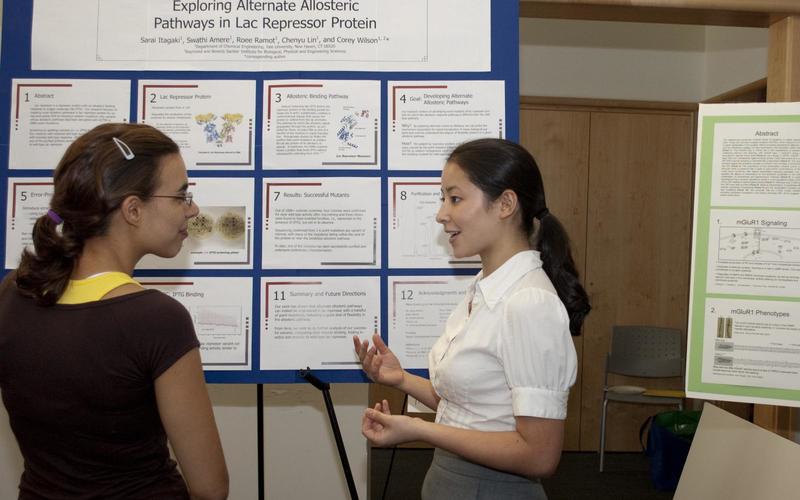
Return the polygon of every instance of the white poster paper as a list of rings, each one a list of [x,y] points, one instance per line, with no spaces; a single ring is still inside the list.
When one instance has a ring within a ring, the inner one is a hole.
[[[389,267],[396,268],[480,267],[481,263],[478,256],[455,258],[448,240],[448,236],[443,230],[442,225],[436,221],[436,215],[441,203],[441,183],[439,178],[390,178],[388,195],[389,205],[389,222],[388,247]]]
[[[686,392],[688,397],[800,407],[800,224],[800,103],[762,103],[758,104],[701,104],[699,109],[692,265],[687,349]]]
[[[142,70],[327,71],[489,71],[491,67],[491,0],[406,0],[399,2],[376,0],[289,0],[267,1],[253,0],[229,1],[181,0],[35,0],[33,13],[32,70]]]
[[[252,332],[252,278],[207,277],[183,277],[179,278],[157,277],[146,278],[136,278],[144,287],[157,289],[176,299],[184,305],[191,315],[197,336],[201,344],[200,350],[204,370],[252,370],[251,340]]]
[[[379,268],[381,232],[380,221],[380,178],[351,178],[337,177],[333,178],[272,178],[264,180],[264,222],[262,242],[262,268],[267,269],[297,268],[316,269],[363,268]]]
[[[54,169],[69,144],[82,134],[100,124],[110,122],[128,122],[130,105],[130,80],[36,79],[12,79],[9,169]]]
[[[261,279],[261,293],[263,312],[261,331],[261,370],[296,370],[308,367],[312,369],[356,369],[360,366],[353,348],[352,336],[356,335],[365,340],[378,332],[380,321],[380,289],[378,277],[270,277]]]
[[[37,219],[47,213],[53,192],[53,181],[49,178],[9,178],[7,189],[5,268],[12,269],[18,266],[21,254],[24,248],[32,248],[32,230]]]
[[[189,182],[189,189],[200,209],[199,215],[188,221],[189,237],[184,241],[182,249],[175,258],[165,259],[152,255],[147,255],[137,264],[137,269],[252,269],[253,238],[254,190],[253,180],[244,178],[192,178]]]
[[[348,169],[380,169],[380,81],[334,80],[270,80],[264,82],[263,145],[264,169],[317,169],[321,168]]]
[[[155,126],[179,144],[187,169],[244,170],[253,170],[254,163],[255,82],[239,80],[191,80],[169,81],[139,80],[138,121]]]
[[[459,144],[474,139],[487,137],[506,138],[504,81],[389,81],[387,90],[388,136],[388,169],[393,170],[441,170],[448,155]]]
[[[389,327],[388,344],[405,369],[428,369],[428,352],[438,338],[443,334],[447,320],[453,310],[464,297],[467,286],[474,276],[394,276],[389,278],[388,288],[389,296]]]

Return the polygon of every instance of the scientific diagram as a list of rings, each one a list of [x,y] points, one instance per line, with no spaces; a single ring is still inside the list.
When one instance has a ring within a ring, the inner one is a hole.
[[[719,242],[718,257],[719,261],[763,261],[800,262],[800,229],[771,227],[770,228],[733,226],[720,226],[719,231]]]

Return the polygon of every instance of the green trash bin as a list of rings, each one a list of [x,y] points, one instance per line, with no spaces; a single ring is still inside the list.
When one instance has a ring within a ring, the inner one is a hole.
[[[675,491],[700,419],[701,411],[679,410],[657,413],[652,419],[647,441],[646,454],[650,461],[650,476],[655,488],[662,491]]]

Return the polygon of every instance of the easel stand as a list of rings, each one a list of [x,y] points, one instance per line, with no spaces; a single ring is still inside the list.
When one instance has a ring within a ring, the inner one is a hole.
[[[358,500],[358,495],[355,486],[346,452],[332,401],[330,395],[330,385],[320,380],[311,372],[310,367],[299,371],[301,377],[318,389],[322,392],[331,427],[334,435],[341,463],[343,469],[350,494],[351,500]]]

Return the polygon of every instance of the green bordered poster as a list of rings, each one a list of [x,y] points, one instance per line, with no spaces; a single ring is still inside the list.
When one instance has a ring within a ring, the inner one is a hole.
[[[687,392],[688,397],[800,407],[800,103],[770,103],[763,104],[700,105],[697,150],[692,268],[688,333]]]

